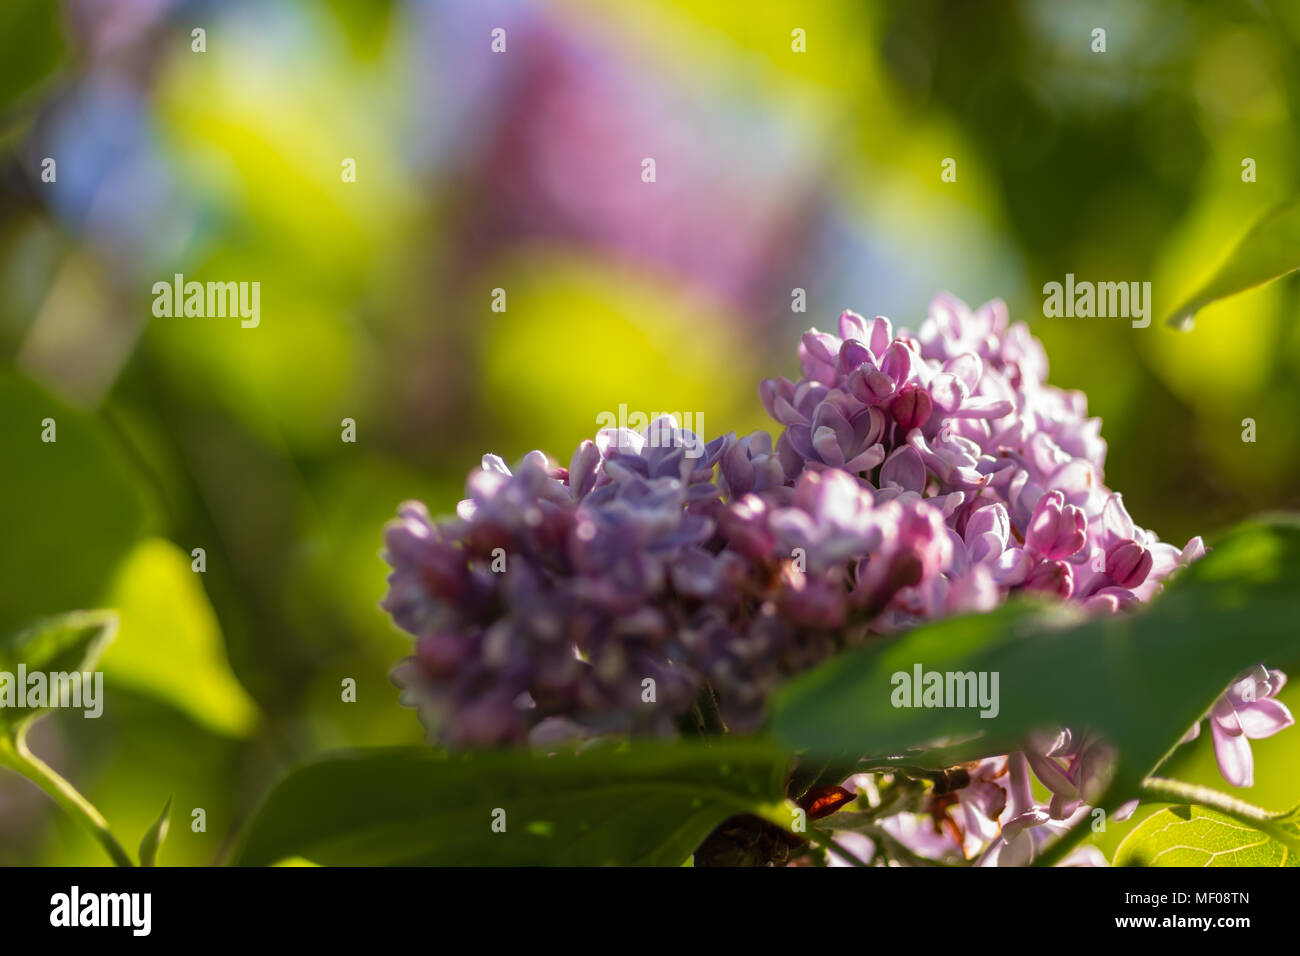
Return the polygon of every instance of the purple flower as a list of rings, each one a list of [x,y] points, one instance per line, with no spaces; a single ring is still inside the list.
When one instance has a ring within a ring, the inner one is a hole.
[[[1063,561],[1044,561],[1036,565],[1026,576],[1023,586],[1024,591],[1056,596],[1063,600],[1070,598],[1074,590],[1073,573],[1070,565]]]
[[[405,503],[387,530],[385,556],[393,568],[384,607],[415,639],[414,653],[395,668],[394,679],[436,738],[452,746],[529,742],[546,748],[604,733],[670,734],[690,725],[697,701],[711,699],[732,731],[760,728],[769,695],[790,677],[864,641],[952,613],[987,610],[1019,593],[1047,594],[1097,613],[1120,613],[1154,597],[1171,573],[1206,553],[1199,537],[1178,550],[1136,524],[1103,479],[1106,446],[1081,394],[1050,387],[1042,347],[997,301],[974,311],[941,294],[915,337],[895,330],[888,320],[843,313],[837,335],[811,330],[799,340],[800,380],[769,379],[759,389],[763,405],[784,429],[776,442],[762,432],[707,441],[663,417],[641,432],[610,428],[578,446],[566,469],[533,451],[512,470],[490,454],[467,482],[467,496],[451,519],[434,520],[421,504]],[[1028,740],[1022,751],[964,767],[960,785],[928,797],[929,822],[908,812],[884,820],[885,831],[925,857],[960,853],[983,864],[1027,862],[1095,800],[1112,776],[1115,754],[1107,742],[1073,727]],[[1239,677],[1209,713],[1220,769],[1236,785],[1251,783],[1250,740],[1270,735],[1294,722],[1276,696],[1285,676],[1259,667]],[[1032,798],[1031,772],[1050,793],[1041,806]]]
[[[785,475],[780,463],[774,452],[771,436],[764,432],[755,432],[748,436],[738,439],[733,435],[727,435],[721,456],[718,486],[723,495],[732,500],[738,499],[752,492],[770,492],[785,487]]]
[[[578,447],[567,470],[554,466],[539,451],[528,454],[512,472],[498,457],[486,455],[481,469],[471,475],[456,517],[434,523],[422,505],[407,503],[387,530],[385,556],[393,568],[384,605],[399,626],[416,636],[415,653],[395,668],[394,679],[435,736],[453,746],[516,742],[547,717],[565,717],[594,730],[670,732],[674,717],[693,700],[699,682],[685,658],[686,609],[667,599],[674,594],[710,601],[724,593],[726,562],[703,547],[716,530],[705,510],[718,492],[708,479],[723,443],[701,446],[692,434],[648,430],[644,435],[604,433]],[[656,707],[642,705],[642,686],[654,680]],[[693,459],[685,453],[700,446],[706,453]]]
[[[1143,583],[1152,569],[1153,559],[1151,552],[1135,541],[1125,540],[1114,545],[1106,551],[1104,565],[1107,576],[1113,581],[1115,586],[1132,591]]]
[[[1058,561],[1069,557],[1079,552],[1087,542],[1087,520],[1082,510],[1075,506],[1065,504],[1063,494],[1059,491],[1051,491],[1041,497],[1035,508],[1025,536],[1026,545],[1036,550],[1048,561]]]
[[[951,296],[939,295],[916,336],[897,331],[883,316],[868,320],[850,311],[841,314],[837,335],[810,329],[797,348],[803,378],[766,380],[759,389],[765,408],[785,429],[776,443],[776,454],[787,477],[835,466],[851,473],[876,494],[876,505],[913,496],[936,503],[953,533],[953,558],[930,586],[928,600],[912,603],[911,621],[968,606],[985,606],[1019,591],[1035,591],[1078,602],[1097,612],[1114,613],[1150,599],[1173,570],[1205,552],[1198,538],[1179,551],[1133,523],[1119,498],[1102,483],[1106,448],[1098,419],[1087,417],[1084,395],[1048,386],[1045,353],[1023,324],[1011,324],[1000,301],[972,310]],[[895,607],[888,616],[904,624]]]

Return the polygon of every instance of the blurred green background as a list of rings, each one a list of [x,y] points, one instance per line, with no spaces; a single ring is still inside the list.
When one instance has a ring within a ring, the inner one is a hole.
[[[1300,506],[1300,286],[1294,277],[1206,308],[1191,335],[1162,328],[1163,312],[1200,282],[1259,213],[1300,190],[1300,5],[1286,0],[1131,4],[674,0],[181,2],[177,0],[5,0],[0,14],[0,630],[73,607],[120,609],[121,634],[103,663],[110,699],[99,721],[58,713],[33,729],[32,747],[85,791],[132,846],[173,793],[176,809],[164,864],[217,862],[254,803],[286,763],[330,747],[420,742],[417,718],[398,706],[386,672],[410,645],[376,608],[385,590],[380,528],[405,497],[449,512],[482,452],[515,459],[536,446],[564,461],[605,410],[691,411],[710,435],[768,426],[755,392],[761,377],[795,373],[796,336],[810,325],[831,329],[844,307],[916,328],[932,293],[945,288],[975,304],[997,295],[1045,341],[1054,384],[1084,390],[1110,444],[1107,475],[1139,522],[1178,544],[1263,509]],[[0,775],[0,863],[104,863],[100,849],[23,780]],[[1157,314],[1147,330],[1116,319],[1043,318],[1042,286],[1070,272],[1083,281],[1152,281]],[[152,285],[178,272],[193,280],[261,282],[261,321],[152,317]],[[1248,797],[1271,808],[1300,802],[1300,732],[1255,743],[1258,784]],[[1173,769],[1218,786],[1206,733]],[[57,443],[40,442],[43,418],[57,419]],[[807,313],[791,312],[793,288],[806,289]],[[356,420],[356,443],[340,441],[342,419]],[[1091,52],[1093,28],[1106,29],[1106,53]],[[641,182],[643,158],[656,159],[656,183]],[[1240,440],[1245,417],[1257,421],[1258,442]],[[357,680],[357,702],[341,701],[343,679]],[[956,160],[956,182],[940,181],[943,159]],[[191,571],[192,549],[206,550],[206,572]],[[206,832],[189,827],[192,808],[205,809]],[[505,29],[505,53],[491,52],[493,29]],[[1244,158],[1256,161],[1257,182],[1242,182]]]

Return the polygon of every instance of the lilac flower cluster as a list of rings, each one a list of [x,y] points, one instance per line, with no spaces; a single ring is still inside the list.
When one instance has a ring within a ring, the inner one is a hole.
[[[1005,305],[995,301],[971,312],[962,302],[940,295],[916,337],[895,335],[887,318],[868,320],[848,311],[841,316],[838,336],[810,330],[798,349],[805,375],[798,381],[765,381],[760,392],[769,413],[785,427],[776,452],[788,477],[811,470],[846,469],[878,489],[875,496],[929,503],[943,512],[953,558],[914,595],[912,618],[928,618],[964,607],[988,607],[1015,590],[1041,591],[1110,612],[1149,599],[1173,569],[1205,553],[1199,537],[1180,550],[1134,524],[1120,498],[1102,483],[1106,444],[1100,437],[1100,419],[1086,417],[1086,397],[1045,384],[1047,362],[1041,345],[1021,322],[1009,326]]]
[[[454,746],[510,743],[528,737],[615,732],[671,733],[704,692],[731,729],[754,729],[762,719],[765,698],[782,680],[865,638],[887,616],[915,603],[905,596],[939,578],[952,561],[953,549],[940,512],[916,496],[879,496],[846,471],[811,471],[788,482],[766,435],[726,436],[701,447],[697,438],[661,418],[643,434],[609,428],[578,447],[567,469],[552,466],[540,452],[528,454],[513,473],[496,456],[486,456],[454,518],[435,523],[420,503],[407,502],[386,532],[387,558],[394,568],[385,607],[416,640],[416,653],[398,666],[394,678],[437,737]]]
[[[759,726],[768,694],[788,677],[865,640],[955,612],[991,609],[1014,593],[1037,592],[1112,614],[1150,599],[1174,570],[1206,553],[1199,537],[1175,548],[1133,522],[1121,498],[1102,483],[1106,445],[1082,395],[1046,385],[1046,354],[1023,323],[1011,324],[1000,301],[972,311],[951,296],[939,295],[916,336],[895,332],[888,320],[843,313],[838,336],[810,330],[799,345],[802,378],[765,381],[759,393],[770,415],[785,428],[775,443],[764,432],[702,441],[663,418],[641,433],[609,428],[579,446],[566,469],[533,451],[512,471],[496,456],[486,456],[454,518],[435,522],[419,503],[405,503],[386,534],[390,589],[384,606],[416,640],[415,653],[398,665],[393,677],[436,738],[451,746],[487,745],[615,732],[664,734],[716,720],[737,731]],[[1026,860],[1046,834],[1083,811],[1107,773],[1112,757],[1107,743],[1065,730],[1050,739],[1027,741],[1024,752],[979,765],[956,800],[966,824],[943,829],[950,802],[930,808],[936,826],[920,830],[905,814],[891,821],[896,839],[932,856],[934,840],[982,862]],[[1284,676],[1264,669],[1242,675],[1209,715],[1221,768],[1232,783],[1250,783],[1249,739],[1274,733],[1293,721],[1275,696]],[[1053,795],[1041,808],[1027,795],[1029,769]]]

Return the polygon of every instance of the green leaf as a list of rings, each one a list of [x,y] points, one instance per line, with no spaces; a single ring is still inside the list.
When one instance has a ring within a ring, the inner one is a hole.
[[[135,542],[144,523],[144,503],[134,486],[133,475],[113,443],[104,436],[99,422],[67,406],[30,383],[11,374],[0,371],[0,463],[0,525],[7,545],[0,549],[0,634],[20,628],[35,620],[74,608],[98,607],[117,564]],[[54,419],[56,441],[42,441],[44,419]]]
[[[118,617],[111,610],[72,612],[44,620],[22,631],[0,640],[0,729],[10,731],[48,709],[50,693],[46,693],[46,707],[18,706],[18,671],[21,664],[27,674],[64,674],[92,672],[106,648],[113,640],[118,630]],[[6,704],[11,692],[14,696],[15,705]]]
[[[1300,843],[1287,843],[1254,827],[1221,813],[1198,806],[1181,806],[1162,810],[1150,816],[1128,834],[1117,849],[1113,862],[1115,866],[1212,867],[1258,866],[1265,867],[1300,866]],[[1289,826],[1295,832],[1294,810]]]
[[[1175,779],[1156,777],[1149,777],[1143,783],[1141,789],[1142,800],[1146,803],[1171,803],[1183,806],[1194,806],[1221,814],[1265,833],[1296,851],[1300,851],[1300,805],[1287,811],[1274,813],[1214,789]]]
[[[944,620],[841,656],[792,682],[775,698],[773,724],[777,738],[793,749],[827,753],[854,752],[883,758],[902,754],[912,764],[942,765],[1019,748],[1027,731],[1065,726],[1102,733],[1119,749],[1116,777],[1103,806],[1110,810],[1137,792],[1138,784],[1176,744],[1240,670],[1262,662],[1285,669],[1300,663],[1300,641],[1293,625],[1300,613],[1300,519],[1287,515],[1251,521],[1227,534],[1207,557],[1180,572],[1152,606],[1135,613],[1081,620],[1068,612],[1012,603],[991,613]],[[1000,709],[996,717],[982,718],[974,708],[894,708],[892,674],[911,671],[916,663],[927,671],[999,673]]]
[[[244,737],[252,730],[258,719],[257,706],[231,671],[218,623],[201,584],[202,575],[191,570],[190,558],[174,545],[162,539],[142,540],[123,562],[105,601],[118,610],[122,624],[120,637],[104,660],[105,678],[145,692],[178,708],[207,729],[227,736]]]
[[[1174,310],[1166,323],[1180,329],[1190,328],[1196,312],[1212,302],[1276,279],[1300,268],[1300,200],[1293,200],[1273,208],[1258,220],[1232,250],[1213,276],[1191,297]]]
[[[160,848],[168,833],[172,798],[169,797],[159,817],[148,829],[142,839],[139,848],[140,866],[145,867],[151,867],[156,866],[157,856]]]
[[[762,811],[780,804],[787,760],[767,743],[734,739],[707,747],[692,743],[589,750],[579,755],[538,756],[525,752],[485,752],[445,757],[422,748],[357,751],[324,758],[297,768],[275,786],[254,817],[233,860],[237,865],[268,865],[292,856],[324,865],[586,865],[631,864],[676,866],[686,859],[719,822],[738,813]],[[504,810],[504,833],[492,828]]]

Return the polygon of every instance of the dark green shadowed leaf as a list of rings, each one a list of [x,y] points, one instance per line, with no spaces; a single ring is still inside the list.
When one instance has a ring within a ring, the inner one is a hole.
[[[1113,862],[1115,866],[1212,867],[1289,867],[1300,866],[1300,842],[1278,839],[1287,832],[1295,833],[1294,810],[1287,831],[1270,834],[1224,814],[1198,806],[1182,806],[1162,810],[1150,816],[1128,834],[1118,848]]]
[[[7,731],[36,716],[50,705],[50,690],[47,686],[46,707],[17,706],[20,690],[17,685],[19,665],[23,666],[27,675],[41,673],[47,680],[51,673],[60,675],[83,674],[94,671],[100,658],[117,633],[118,617],[113,611],[98,610],[72,612],[43,620],[17,633],[0,639],[0,686],[0,728]],[[6,703],[9,693],[15,694],[13,707]]]
[[[74,608],[99,606],[117,566],[136,541],[145,523],[145,499],[136,488],[136,476],[98,420],[66,405],[33,384],[14,375],[0,371],[0,462],[4,463],[4,487],[0,499],[0,525],[7,545],[0,549],[0,633],[16,630],[35,620]],[[44,441],[46,419],[52,419],[52,441]]]
[[[689,743],[588,751],[580,755],[537,756],[524,752],[487,752],[445,757],[421,748],[353,752],[327,757],[297,768],[275,786],[253,818],[233,861],[241,865],[268,865],[291,856],[326,865],[680,865],[722,819],[757,810],[780,803],[786,760],[766,743],[737,740],[706,747]]]
[[[1281,277],[1300,268],[1300,200],[1292,200],[1269,211],[1245,234],[1213,276],[1190,298],[1173,311],[1167,321],[1170,326],[1182,329],[1190,328],[1196,312],[1211,303]]]
[[[170,813],[173,798],[169,797],[159,817],[148,829],[142,839],[139,848],[139,859],[141,867],[152,867],[157,865],[158,852],[168,833]]]
[[[1081,620],[1075,615],[1027,605],[1008,605],[992,613],[942,621],[842,656],[794,681],[776,697],[773,723],[777,739],[796,750],[862,753],[882,758],[902,754],[908,764],[942,764],[1015,750],[1030,730],[1062,726],[1103,733],[1120,751],[1115,783],[1102,804],[1110,809],[1135,794],[1142,778],[1156,767],[1241,669],[1263,662],[1286,669],[1300,663],[1300,522],[1294,515],[1250,521],[1227,534],[1207,557],[1181,572],[1155,603],[1135,613]],[[999,713],[983,719],[975,708],[894,708],[892,674],[911,671],[916,663],[927,671],[999,673]]]

